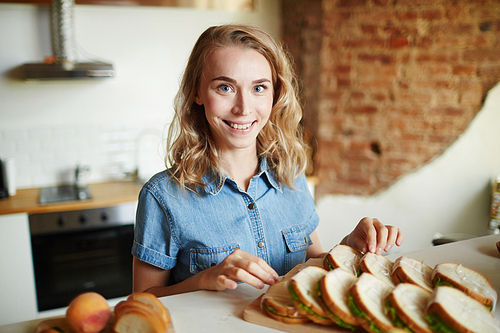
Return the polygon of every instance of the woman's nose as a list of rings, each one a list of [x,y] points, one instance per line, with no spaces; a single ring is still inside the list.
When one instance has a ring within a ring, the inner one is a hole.
[[[233,114],[238,115],[245,116],[249,114],[250,113],[249,96],[248,97],[246,93],[240,91],[236,94],[235,103],[232,109]]]

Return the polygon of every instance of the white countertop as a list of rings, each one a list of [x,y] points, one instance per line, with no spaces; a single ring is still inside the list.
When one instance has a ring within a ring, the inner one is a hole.
[[[236,290],[228,290],[223,292],[201,291],[160,298],[170,312],[176,333],[207,332],[236,332],[240,333],[267,332],[279,332],[276,330],[246,322],[243,318],[243,312],[247,306],[263,293],[263,290],[258,290],[245,284],[240,284]],[[402,255],[420,260],[432,267],[440,262],[451,262],[460,263],[466,267],[476,270],[488,278],[496,291],[500,294],[500,254],[496,248],[495,242],[500,241],[500,235],[491,235],[405,253],[387,256],[391,261]],[[0,333],[34,333],[37,325],[41,319],[31,321],[2,326],[0,326]],[[495,315],[500,322],[500,307],[497,300]]]

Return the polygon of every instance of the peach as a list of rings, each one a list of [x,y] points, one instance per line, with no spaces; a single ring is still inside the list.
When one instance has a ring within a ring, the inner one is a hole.
[[[109,320],[111,315],[111,310],[105,298],[101,295],[95,292],[87,292],[76,297],[70,304],[66,312],[66,318],[71,327],[75,330],[76,333],[96,333],[100,331],[105,327]]]

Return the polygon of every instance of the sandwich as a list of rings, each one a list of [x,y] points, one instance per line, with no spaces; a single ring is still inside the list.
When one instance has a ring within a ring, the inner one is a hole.
[[[359,264],[362,257],[362,253],[355,249],[349,246],[345,245],[336,245],[327,253],[323,259],[323,267],[328,271],[332,270],[336,268],[341,268],[351,273],[357,277],[360,273],[359,268]]]
[[[291,296],[287,289],[286,283],[283,280],[269,287],[265,294],[262,296],[261,307],[268,316],[278,321],[288,324],[301,324],[311,321],[305,316],[300,314],[293,304]]]
[[[421,333],[432,333],[432,332],[429,322],[425,319],[426,315],[426,307],[431,294],[431,292],[417,285],[408,283],[399,283],[396,287],[389,295],[386,300],[385,304],[388,309],[394,325],[401,328],[405,329],[410,332]]]
[[[456,288],[483,304],[491,311],[493,311],[497,300],[497,294],[490,283],[483,275],[478,272],[455,263],[441,263],[435,266],[432,276],[432,282],[434,286],[439,286],[444,285]]]
[[[350,311],[356,316],[361,318],[360,324],[367,332],[376,333],[387,332],[394,328],[390,315],[386,312],[385,300],[394,288],[389,285],[380,279],[369,273],[362,273],[353,286],[350,291],[349,300]]]
[[[116,320],[112,330],[116,333],[132,333],[136,332],[147,333],[165,333],[170,323],[167,309],[164,306],[153,294],[147,293],[138,293],[130,295],[126,300],[119,302],[114,309]]]
[[[392,278],[392,274],[393,262],[381,255],[374,254],[367,252],[361,259],[360,264],[360,268],[362,272],[370,273],[380,279],[387,284],[393,288],[395,287]]]
[[[320,267],[314,266],[309,266],[297,272],[289,281],[288,286],[288,290],[292,298],[292,301],[295,307],[301,315],[308,317],[313,322],[323,325],[333,325],[333,322],[330,318],[328,312],[324,309],[322,305],[316,289],[319,281],[327,272],[327,271]]]
[[[348,328],[354,331],[360,323],[360,319],[352,314],[349,308],[348,293],[351,288],[357,280],[357,277],[351,273],[340,268],[336,268],[326,274],[320,279],[318,287],[318,295],[323,303],[324,307],[327,311],[330,318],[338,325],[345,328]]]
[[[402,256],[395,260],[392,270],[392,279],[395,284],[404,283],[409,283],[417,285],[425,289],[430,292],[432,292],[433,288],[431,280],[432,276],[433,269],[427,265],[420,261]]]
[[[468,296],[458,289],[446,286],[437,286],[434,290],[429,300],[426,310],[426,318],[430,323],[431,327],[434,332],[452,333],[461,332],[475,332],[500,333],[500,325],[491,312],[481,303],[475,299]]]

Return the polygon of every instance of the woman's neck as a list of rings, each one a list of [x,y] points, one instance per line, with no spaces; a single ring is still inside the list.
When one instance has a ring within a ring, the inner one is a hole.
[[[257,174],[259,166],[258,158],[255,152],[251,153],[240,151],[242,152],[232,152],[229,154],[222,154],[221,158],[221,162],[225,172],[234,180],[235,180],[239,187],[244,190],[247,191],[251,178]]]

